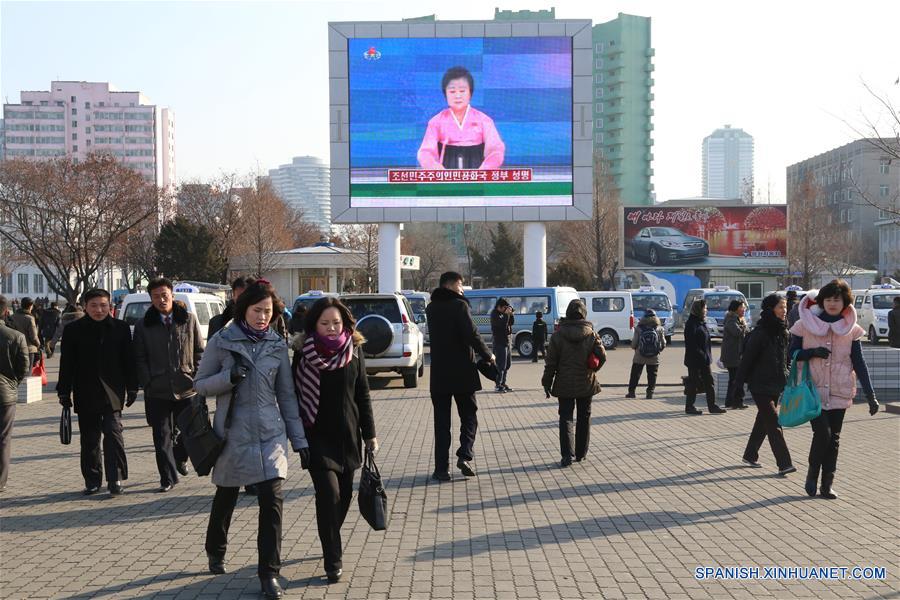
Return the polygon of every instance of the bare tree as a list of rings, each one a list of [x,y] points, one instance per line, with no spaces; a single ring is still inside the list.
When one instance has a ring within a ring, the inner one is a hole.
[[[586,264],[591,275],[592,283],[598,289],[615,289],[615,277],[620,268],[619,257],[619,215],[621,208],[619,193],[609,169],[608,163],[601,155],[596,154],[594,160],[593,203],[592,220],[568,222],[563,230],[563,239],[566,250],[564,260],[572,264]]]
[[[473,256],[476,254],[486,255],[490,250],[491,246],[491,236],[492,226],[488,223],[464,223],[463,228],[463,242],[465,250],[466,262],[466,281],[471,284],[475,276],[474,270],[472,265],[473,261]]]
[[[401,247],[403,254],[419,256],[420,260],[420,267],[418,271],[410,271],[410,277],[416,290],[426,290],[442,272],[455,268],[455,256],[444,226],[432,223],[418,223],[405,226]]]
[[[178,214],[195,225],[202,225],[213,235],[221,262],[227,265],[229,258],[238,254],[237,249],[240,242],[242,224],[242,213],[241,208],[242,196],[250,186],[247,182],[250,176],[243,178],[234,173],[223,173],[209,181],[196,180],[183,183],[178,190]],[[226,273],[222,273],[222,282],[226,277]]]
[[[122,278],[130,292],[135,292],[142,281],[151,279],[158,274],[154,242],[158,233],[156,225],[153,219],[148,219],[148,221],[128,232],[117,241],[110,254],[111,261],[121,270]]]
[[[800,285],[805,289],[810,289],[816,275],[829,269],[831,261],[829,251],[835,244],[825,242],[831,238],[833,233],[825,212],[816,206],[819,190],[815,182],[812,171],[808,171],[789,199],[789,224],[788,255],[789,269],[791,273],[799,273]]]
[[[355,259],[357,275],[354,291],[370,293],[377,288],[378,272],[378,248],[379,224],[360,224],[358,225],[345,225],[340,228],[336,237],[339,245],[358,252]]]
[[[8,160],[0,164],[0,208],[9,218],[7,225],[0,228],[0,236],[36,265],[47,281],[50,288],[73,303],[108,258],[112,249],[123,236],[157,214],[161,195],[157,187],[110,155],[91,154],[80,164],[68,157],[46,161]]]
[[[286,226],[290,232],[292,241],[291,244],[293,248],[309,247],[327,238],[315,223],[307,220],[302,210],[288,207],[287,221]]]
[[[246,258],[246,264],[257,278],[278,267],[283,259],[282,251],[290,249],[293,244],[293,237],[289,226],[292,216],[292,211],[278,195],[268,181],[261,179],[255,187],[245,188],[241,193],[240,209],[241,215],[239,232],[232,241],[237,244],[236,253]]]

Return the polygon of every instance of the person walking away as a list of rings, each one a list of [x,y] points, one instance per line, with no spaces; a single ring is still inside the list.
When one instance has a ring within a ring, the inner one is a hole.
[[[647,370],[647,379],[646,398],[651,400],[655,389],[661,353],[665,348],[665,331],[662,326],[661,322],[653,309],[647,309],[638,323],[631,341],[631,347],[634,351],[634,355],[626,398],[635,398],[640,377],[645,366]]]
[[[427,324],[431,343],[430,349],[431,359],[430,393],[434,411],[435,461],[432,478],[441,481],[450,481],[449,466],[449,449],[451,442],[451,400],[455,399],[460,421],[460,444],[457,453],[457,466],[466,477],[477,475],[471,463],[474,459],[474,445],[478,426],[476,392],[481,390],[481,381],[475,362],[475,353],[484,361],[495,362],[495,356],[489,352],[472,319],[468,302],[463,295],[463,278],[459,273],[450,271],[441,275],[439,285],[432,293],[430,302],[426,309]]]
[[[102,289],[91,289],[84,293],[82,300],[88,316],[67,326],[67,334],[63,340],[57,393],[61,406],[73,407],[78,417],[81,471],[85,482],[84,495],[95,494],[101,486],[105,467],[108,490],[113,497],[123,493],[123,481],[129,478],[121,418],[123,407],[130,406],[136,401],[138,384],[131,331],[128,323],[111,317],[111,301],[109,292]]]
[[[196,317],[181,303],[174,300],[172,281],[164,278],[150,280],[147,288],[152,301],[143,318],[136,323],[134,333],[135,355],[139,383],[144,390],[145,408],[148,422],[152,428],[157,465],[160,476],[160,492],[168,492],[179,482],[178,474],[187,475],[187,453],[175,426],[178,414],[187,406],[187,400],[197,394],[192,382],[205,348]]]
[[[512,391],[506,382],[508,373],[511,366],[511,335],[514,322],[513,310],[506,299],[499,297],[490,315],[492,336],[492,350],[496,357],[498,372],[498,378],[496,382],[495,391],[501,393]]]
[[[59,324],[57,325],[56,330],[50,343],[51,354],[55,351],[56,345],[60,343],[65,329],[69,324],[85,316],[81,306],[77,304],[68,304],[60,318]]]
[[[305,332],[297,341],[301,351],[294,353],[293,374],[300,401],[300,411],[307,434],[310,450],[308,467],[315,489],[316,520],[323,553],[325,571],[329,583],[337,582],[343,574],[341,529],[352,499],[354,474],[361,465],[363,442],[367,452],[377,452],[378,445],[362,346],[365,340],[356,330],[354,317],[348,308],[335,297],[324,297],[316,302],[308,312]]]
[[[535,315],[535,320],[532,326],[532,362],[536,363],[538,359],[538,351],[543,360],[546,355],[547,325],[543,318],[543,312],[537,311]]]
[[[703,413],[694,406],[697,393],[705,393],[709,412],[713,414],[725,414],[726,410],[716,405],[714,385],[711,370],[711,339],[706,323],[707,308],[705,299],[698,299],[693,302],[684,330],[685,346],[684,364],[688,370],[688,378],[686,386],[686,414],[698,415]]]
[[[724,320],[723,338],[720,351],[720,358],[722,365],[727,369],[729,376],[726,394],[725,407],[735,409],[744,409],[748,407],[743,403],[744,389],[736,387],[736,379],[737,371],[741,361],[741,355],[747,333],[749,328],[744,317],[746,310],[746,304],[740,300],[733,300],[730,304]]]
[[[234,305],[239,298],[242,292],[250,285],[255,282],[254,278],[240,276],[233,280],[231,285],[232,297],[226,304],[224,311],[220,314],[212,317],[208,324],[207,340],[224,327],[234,318]]]
[[[53,353],[51,346],[51,342],[53,338],[60,321],[61,315],[56,302],[52,302],[49,307],[43,311],[39,325],[41,335],[42,347],[45,352],[48,359],[52,357]]]
[[[893,307],[888,314],[888,337],[889,343],[892,348],[900,348],[900,296],[895,296],[893,302]]]
[[[558,399],[559,431],[561,458],[561,467],[565,468],[572,464],[573,459],[578,462],[583,461],[589,448],[591,403],[592,397],[601,390],[596,373],[606,359],[605,349],[594,331],[592,323],[586,319],[587,311],[581,300],[575,299],[570,302],[566,310],[566,318],[561,322],[559,330],[551,337],[541,382],[547,398],[552,395]],[[577,405],[577,423],[573,426],[573,416]],[[592,368],[591,362],[597,365],[596,369]]]
[[[211,478],[216,487],[206,534],[205,549],[211,574],[223,574],[227,571],[225,559],[228,533],[241,486],[255,484],[259,513],[257,535],[258,563],[257,573],[263,594],[270,599],[283,597],[284,593],[278,580],[281,564],[283,497],[283,483],[288,471],[288,445],[300,455],[301,466],[309,460],[308,444],[302,423],[285,340],[268,327],[275,312],[277,296],[271,285],[265,280],[259,280],[247,287],[235,303],[231,322],[211,339],[201,360],[194,385],[200,395],[217,399],[213,429],[226,443],[214,466]]]
[[[32,314],[34,304],[32,298],[26,297],[21,300],[21,307],[12,317],[13,327],[24,335],[27,343],[30,360],[30,366],[34,366],[38,362],[40,355],[39,353],[41,345],[37,325],[34,317]]]
[[[30,372],[30,359],[25,335],[5,324],[9,311],[9,303],[5,296],[0,295],[0,493],[5,490],[9,472],[11,453],[11,436],[15,416],[19,385]]]
[[[792,289],[787,291],[785,296],[786,300],[786,306],[787,314],[789,314],[795,305],[797,301],[797,291]]]
[[[822,413],[811,421],[813,435],[809,455],[809,466],[804,489],[809,496],[815,496],[817,483],[821,472],[820,496],[827,499],[837,499],[833,486],[843,421],[847,409],[852,405],[857,389],[857,378],[862,385],[863,392],[868,402],[870,415],[875,415],[879,409],[859,341],[866,332],[858,325],[851,289],[844,280],[836,279],[817,291],[810,291],[799,304],[799,321],[790,329],[793,336],[789,352],[800,361],[808,361],[812,379],[821,399]]]
[[[790,343],[786,319],[787,309],[786,300],[775,294],[771,294],[762,300],[760,317],[755,328],[747,339],[746,347],[734,375],[734,383],[742,393],[745,383],[749,383],[750,390],[758,410],[755,421],[742,457],[742,463],[760,469],[759,451],[763,441],[768,438],[777,466],[779,475],[783,476],[795,471],[782,429],[778,421],[778,404],[790,371],[790,359],[788,351]]]

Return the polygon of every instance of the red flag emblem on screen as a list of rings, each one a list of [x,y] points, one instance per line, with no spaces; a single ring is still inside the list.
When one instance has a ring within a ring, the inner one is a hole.
[[[379,51],[373,46],[368,49],[363,55],[366,60],[377,60],[381,58],[381,52]]]

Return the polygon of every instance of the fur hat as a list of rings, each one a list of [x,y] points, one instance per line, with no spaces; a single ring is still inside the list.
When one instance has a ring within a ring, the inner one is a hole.
[[[579,299],[573,299],[569,304],[566,310],[566,318],[573,320],[583,320],[586,318],[587,314],[586,308],[583,302]]]

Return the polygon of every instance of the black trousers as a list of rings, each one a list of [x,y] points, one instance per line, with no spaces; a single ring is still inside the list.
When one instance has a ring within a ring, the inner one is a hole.
[[[325,571],[334,571],[342,568],[342,544],[340,531],[349,509],[353,494],[354,470],[345,469],[343,473],[339,473],[329,470],[309,470],[315,491],[316,518],[319,536],[322,547],[324,565]]]
[[[179,481],[176,462],[186,462],[188,457],[184,444],[175,424],[177,417],[189,404],[189,400],[177,400],[165,398],[150,398],[145,400],[148,420],[152,429],[156,460],[162,486],[175,484]]]
[[[769,443],[779,469],[783,469],[792,465],[791,457],[781,427],[778,422],[777,405],[779,400],[778,396],[767,396],[752,394],[758,409],[756,418],[742,458],[755,462],[759,459],[759,451],[763,441],[768,437]]]
[[[823,474],[833,474],[836,470],[836,466],[839,448],[840,436],[846,409],[834,409],[832,410],[822,410],[821,414],[810,422],[813,432],[813,438],[811,444],[809,456],[809,464],[810,470],[817,478],[820,468]]]
[[[0,403],[0,489],[4,488],[7,482],[9,470],[11,454],[11,436],[16,410],[16,403]]]
[[[460,428],[459,448],[455,455],[467,461],[471,461],[474,457],[473,453],[478,424],[477,417],[477,405],[474,393],[443,394],[432,392],[431,396],[434,409],[435,455],[435,472],[447,472],[449,468],[449,449],[451,441],[451,399],[455,397],[458,413],[461,421]]]
[[[738,407],[743,405],[744,397],[744,389],[736,389],[738,367],[728,367],[727,370],[729,375],[725,403],[725,407]]]
[[[542,359],[545,358],[545,340],[533,340],[531,357],[533,362],[536,362],[538,358],[538,352],[540,352],[540,356]]]
[[[86,487],[99,487],[103,479],[103,467],[105,466],[107,483],[128,479],[128,469],[124,443],[121,411],[116,411],[109,407],[101,413],[78,413],[77,417],[80,437],[80,454],[81,470]],[[102,437],[102,456],[101,453],[101,435]]]
[[[258,574],[260,579],[279,575],[281,563],[281,552],[283,501],[282,478],[278,478],[256,483],[259,510],[257,540],[258,556]],[[205,547],[208,556],[223,559],[226,554],[228,531],[239,494],[240,487],[227,487],[217,486],[207,529]]]
[[[586,456],[589,444],[590,432],[590,420],[592,396],[580,398],[559,398],[559,428],[561,457],[574,457],[579,460]],[[573,425],[573,414],[577,406],[577,422]]]
[[[628,386],[629,392],[633,394],[638,386],[641,374],[645,365],[638,363],[633,363],[631,369],[629,384]],[[653,392],[655,389],[659,365],[657,364],[647,364],[647,392]]]
[[[692,408],[695,403],[696,397],[698,393],[705,393],[707,404],[710,409],[716,405],[714,383],[711,371],[710,365],[705,365],[700,367],[688,367],[688,377],[686,391],[686,408]]]

